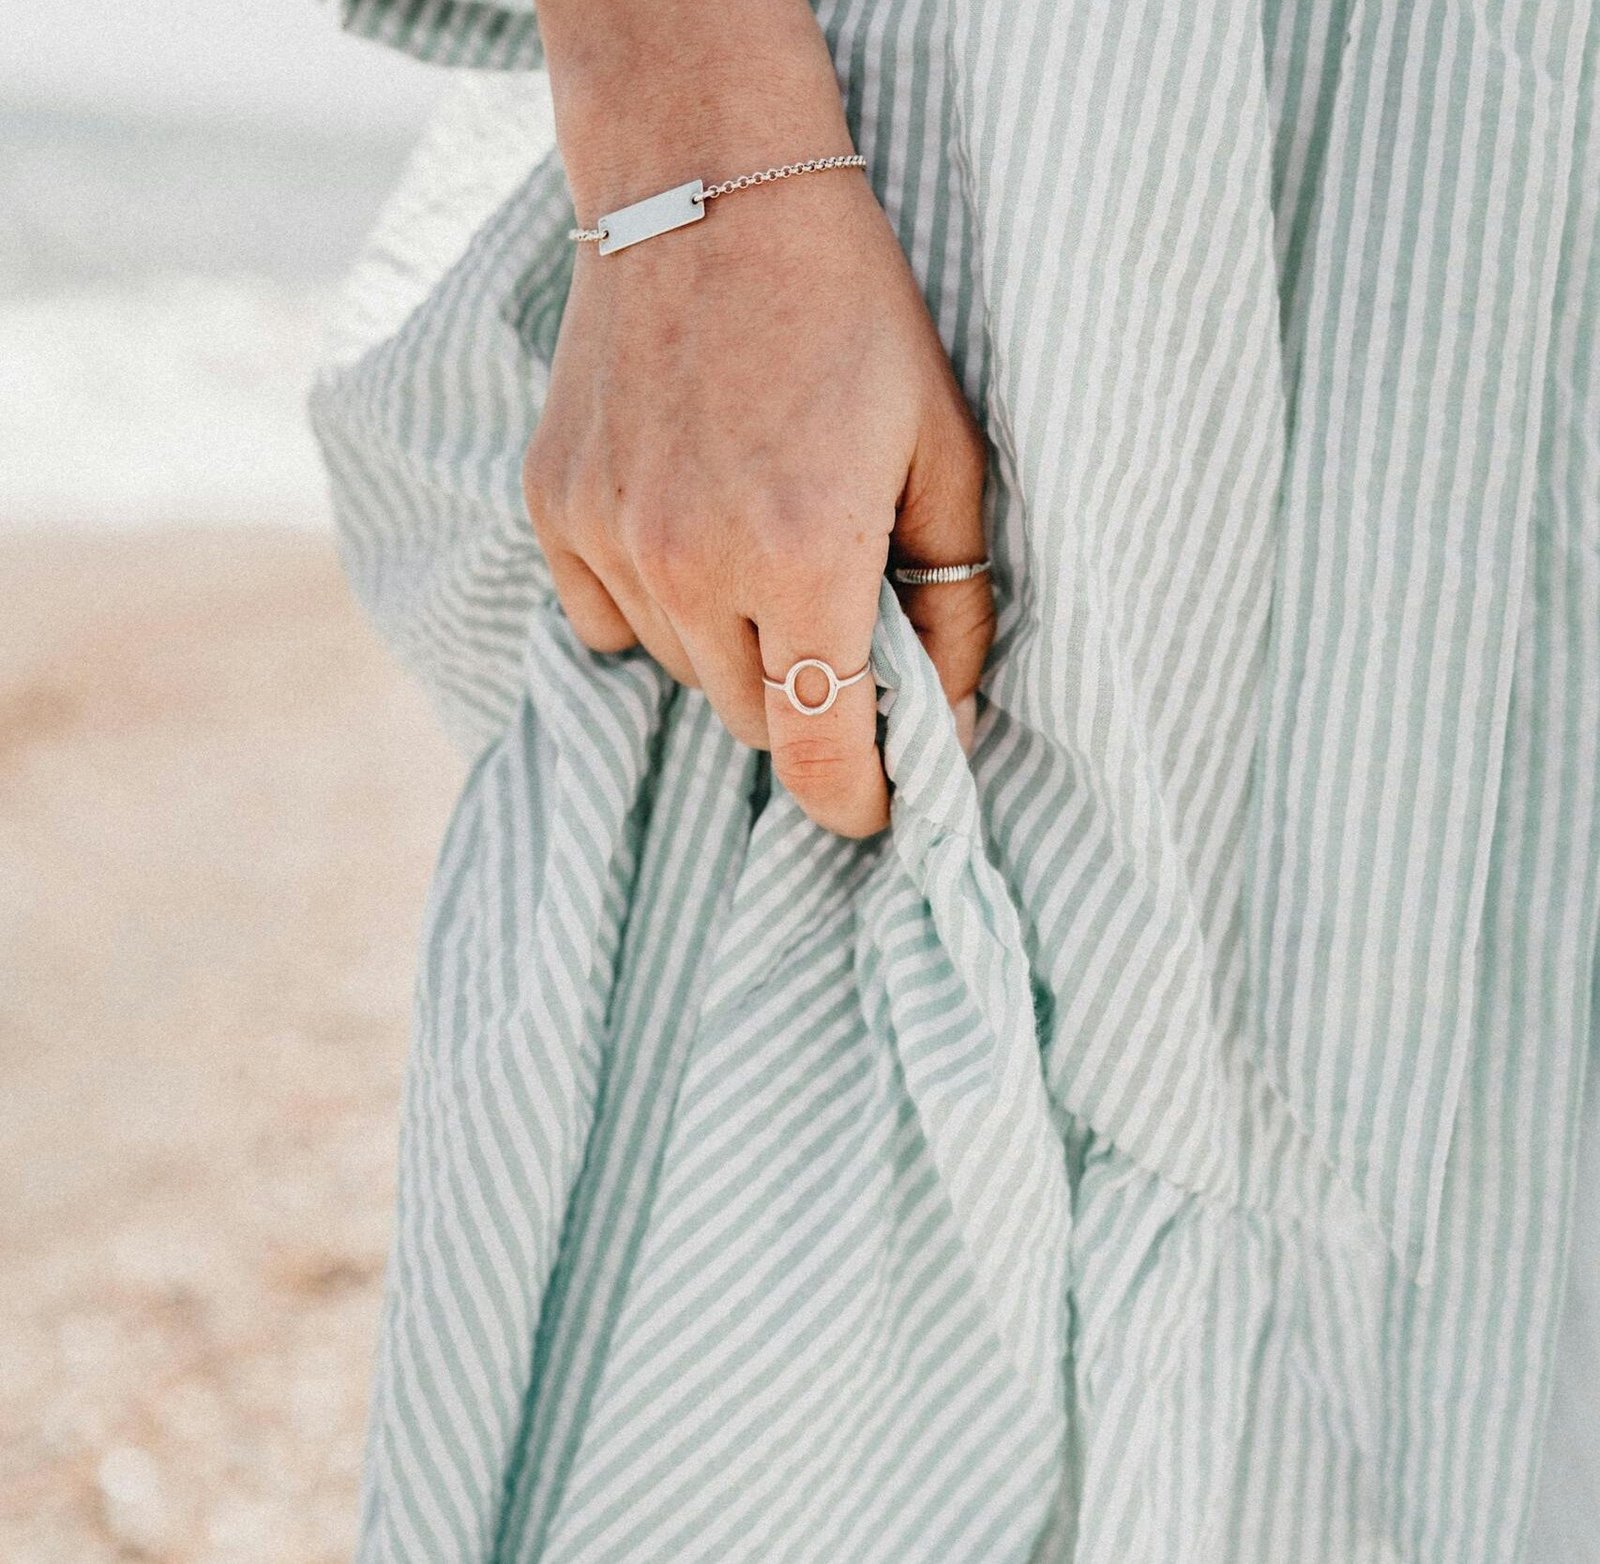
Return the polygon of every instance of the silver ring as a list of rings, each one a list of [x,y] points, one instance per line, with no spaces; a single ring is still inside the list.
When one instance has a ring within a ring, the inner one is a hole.
[[[847,677],[839,677],[828,662],[818,658],[807,657],[796,661],[788,670],[783,680],[777,681],[763,676],[763,683],[767,688],[782,691],[796,711],[807,716],[822,715],[833,706],[840,691],[865,679],[871,670],[870,660],[861,670]],[[799,698],[796,688],[798,674],[809,668],[819,669],[828,679],[828,694],[818,703],[808,705]]]
[[[969,580],[991,571],[992,562],[988,557],[972,563],[924,567],[895,567],[891,573],[895,584],[910,586],[948,584]]]

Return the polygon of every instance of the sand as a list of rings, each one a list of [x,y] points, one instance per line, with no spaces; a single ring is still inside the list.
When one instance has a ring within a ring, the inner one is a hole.
[[[263,528],[196,533],[0,537],[0,1442],[0,1556],[10,1564],[125,1559],[316,1564],[349,1556],[369,1368],[390,1218],[393,1154],[415,945],[429,869],[461,771],[423,704],[359,616],[325,537]]]

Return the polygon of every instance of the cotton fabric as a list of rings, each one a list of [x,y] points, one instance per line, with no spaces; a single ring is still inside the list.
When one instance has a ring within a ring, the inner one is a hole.
[[[476,761],[443,850],[428,913],[362,1527],[365,1560],[1507,1560],[1517,1558],[1538,1466],[1565,1266],[1595,980],[1600,798],[1600,143],[1593,106],[1600,24],[1577,0],[1124,4],[845,0],[819,8],[856,139],[992,449],[985,511],[1001,619],[970,763],[916,638],[886,587],[873,647],[895,818],[883,839],[846,844],[812,827],[755,756],[644,655],[593,656],[571,635],[521,509],[519,458],[538,414],[572,260],[564,175],[545,158],[397,332],[323,378],[313,399],[353,581]],[[445,63],[532,70],[540,61],[532,12],[483,5],[356,0],[350,26]]]

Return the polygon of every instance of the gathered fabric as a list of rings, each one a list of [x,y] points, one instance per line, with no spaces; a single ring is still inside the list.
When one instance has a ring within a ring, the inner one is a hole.
[[[864,844],[813,827],[755,754],[644,654],[594,655],[573,636],[522,509],[520,457],[539,415],[572,265],[570,197],[553,152],[529,172],[399,326],[321,376],[312,401],[353,584],[475,761],[443,847],[427,915],[362,1519],[362,1560],[470,1564],[641,1560],[1501,1563],[1518,1557],[1538,1468],[1569,1241],[1600,913],[1600,17],[1585,0],[825,0],[817,6],[858,146],[990,446],[985,515],[1000,620],[969,760],[922,646],[886,584],[872,646],[893,824]],[[531,7],[460,0],[346,0],[346,25],[439,62],[526,73],[541,63]]]

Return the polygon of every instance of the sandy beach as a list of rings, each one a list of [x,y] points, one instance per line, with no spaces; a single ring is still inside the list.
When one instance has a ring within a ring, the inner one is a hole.
[[[326,537],[262,528],[202,532],[0,537],[0,1069],[0,1274],[0,1556],[15,1564],[150,1559],[180,1564],[319,1564],[349,1555],[368,1372],[390,1215],[394,1138],[415,942],[429,867],[461,772],[418,693],[396,669],[351,601]]]

